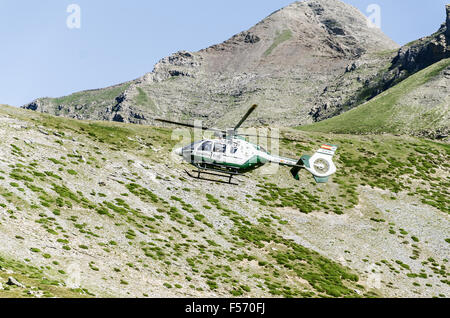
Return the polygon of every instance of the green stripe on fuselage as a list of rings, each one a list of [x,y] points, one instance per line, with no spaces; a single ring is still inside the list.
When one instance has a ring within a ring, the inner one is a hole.
[[[222,161],[212,160],[211,158],[207,158],[200,156],[194,156],[194,162],[210,164],[212,164],[223,167],[228,168],[234,168],[241,172],[248,172],[259,168],[267,163],[267,160],[261,157],[256,155],[257,156],[254,156],[243,164],[241,165],[224,161]],[[193,164],[193,162],[190,163]]]

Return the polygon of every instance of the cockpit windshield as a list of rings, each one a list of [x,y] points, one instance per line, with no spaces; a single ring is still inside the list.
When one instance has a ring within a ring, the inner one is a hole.
[[[202,141],[198,141],[196,142],[195,142],[190,145],[183,148],[183,152],[193,152]]]
[[[201,147],[201,151],[210,152],[212,151],[213,142],[211,141],[207,141],[203,143]]]

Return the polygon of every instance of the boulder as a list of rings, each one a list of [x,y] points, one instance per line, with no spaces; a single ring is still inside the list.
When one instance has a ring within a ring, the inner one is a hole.
[[[15,278],[11,277],[9,277],[7,282],[6,284],[10,286],[16,286],[22,288],[26,288],[25,285],[24,285],[16,280]]]

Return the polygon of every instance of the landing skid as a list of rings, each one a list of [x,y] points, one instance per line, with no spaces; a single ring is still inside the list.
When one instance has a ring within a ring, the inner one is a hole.
[[[200,169],[196,170],[193,170],[192,173],[187,170],[184,171],[192,178],[206,181],[215,182],[233,185],[240,185],[236,183],[232,183],[233,177],[240,174],[233,173],[229,173],[225,174],[226,173],[211,172]],[[215,176],[228,179],[228,181],[212,179],[210,179],[202,177],[202,175],[213,176]],[[236,178],[234,178],[238,181],[241,181]]]

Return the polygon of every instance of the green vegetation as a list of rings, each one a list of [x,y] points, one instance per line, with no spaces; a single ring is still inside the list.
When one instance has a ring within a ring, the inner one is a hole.
[[[445,59],[417,73],[366,103],[339,116],[312,125],[301,127],[300,130],[333,133],[358,134],[383,133],[407,133],[411,131],[419,132],[428,128],[437,128],[437,123],[432,119],[437,117],[432,112],[424,113],[414,110],[410,107],[402,102],[402,97],[415,90],[437,76],[441,71],[450,66],[450,59]],[[410,117],[415,114],[417,117]]]
[[[4,257],[0,257],[0,267],[3,271],[0,271],[0,281],[7,281],[11,275],[5,271],[10,271],[14,272],[13,276],[17,281],[25,286],[25,288],[21,288],[16,286],[11,286],[3,285],[3,289],[0,289],[0,298],[24,298],[33,297],[33,294],[38,294],[42,297],[77,298],[84,298],[94,296],[96,296],[84,289],[80,289],[74,290],[63,287],[64,282],[47,279],[43,270],[28,264],[8,259]]]
[[[139,87],[137,88],[138,92],[138,96],[136,97],[136,101],[137,105],[145,106],[149,106],[153,110],[156,106],[152,99],[148,97],[148,96],[142,88]]]
[[[281,33],[277,31],[276,37],[275,38],[271,46],[264,52],[264,56],[266,57],[270,55],[279,45],[291,39],[293,35],[292,36],[292,31],[288,29],[284,30]]]
[[[77,175],[78,174],[75,170],[71,169],[67,170],[67,172],[71,175]]]
[[[115,86],[100,90],[93,90],[78,92],[68,96],[52,99],[45,99],[45,101],[50,103],[56,106],[61,105],[74,105],[75,103],[79,105],[82,104],[88,104],[96,102],[98,103],[108,101],[113,101],[129,87],[132,83],[126,83],[121,85]]]
[[[93,277],[97,276],[109,284],[122,285],[121,292],[132,293],[132,288],[126,291],[130,271],[135,275],[164,275],[169,281],[159,288],[170,288],[173,295],[184,295],[189,290],[211,294],[251,297],[257,295],[288,297],[377,297],[358,284],[359,278],[354,271],[290,239],[298,224],[296,218],[313,219],[326,213],[338,220],[343,219],[360,203],[360,188],[383,189],[387,200],[396,200],[411,193],[413,204],[427,204],[445,213],[449,212],[448,174],[450,150],[447,145],[418,139],[388,136],[330,136],[313,133],[302,134],[302,142],[283,142],[282,149],[293,158],[304,152],[312,153],[319,142],[333,142],[341,146],[334,160],[340,169],[328,184],[317,185],[304,170],[301,174],[301,182],[291,180],[288,169],[273,177],[267,177],[254,173],[248,180],[251,186],[233,193],[223,188],[197,186],[174,172],[182,169],[180,164],[167,161],[167,155],[176,141],[170,141],[170,131],[165,129],[108,123],[90,123],[50,117],[44,114],[27,113],[21,118],[45,127],[52,139],[55,131],[64,142],[61,152],[53,158],[39,161],[27,156],[35,152],[20,140],[14,140],[15,148],[8,142],[7,147],[22,155],[21,160],[5,166],[1,172],[0,205],[5,211],[0,226],[15,217],[44,236],[49,245],[33,242],[29,230],[10,236],[15,243],[30,249],[28,263],[40,261],[42,279],[47,285],[66,289],[51,283],[65,281],[70,274],[66,261],[75,253],[88,257],[95,255],[97,264],[87,261],[83,265]],[[416,229],[393,224],[388,214],[374,207],[360,218],[370,223],[371,229],[399,240],[408,250],[411,260],[420,259],[425,252],[426,238]],[[410,271],[416,267],[393,259],[387,268],[413,279],[429,279],[430,273]],[[434,258],[426,265],[443,284],[447,284],[447,269]],[[70,292],[91,295],[83,290]],[[147,173],[157,174],[156,178],[149,178]],[[53,245],[58,248],[54,251],[48,248]],[[373,262],[368,256],[363,262]]]

